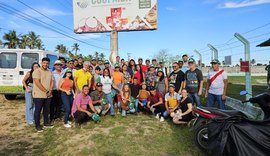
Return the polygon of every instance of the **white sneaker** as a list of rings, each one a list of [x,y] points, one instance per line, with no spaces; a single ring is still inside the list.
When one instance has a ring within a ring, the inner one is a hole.
[[[70,125],[72,125],[72,122],[70,121],[66,122]]]
[[[164,117],[161,117],[160,120],[160,122],[163,122],[164,121]]]
[[[160,115],[159,113],[157,114],[156,115],[156,119],[159,119]]]
[[[64,124],[64,127],[69,128],[71,128],[71,125],[69,124]]]

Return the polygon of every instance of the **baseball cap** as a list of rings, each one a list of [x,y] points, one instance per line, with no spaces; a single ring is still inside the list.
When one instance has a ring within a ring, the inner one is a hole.
[[[183,54],[182,57],[187,56],[188,58],[188,55],[187,54]]]
[[[175,85],[173,84],[169,84],[169,87],[171,87],[175,88]]]
[[[106,60],[105,59],[104,64],[110,64],[108,60]]]
[[[220,64],[220,61],[217,59],[213,59],[211,62],[211,64]]]
[[[138,58],[138,60],[144,60],[142,58]]]
[[[95,84],[97,85],[95,86],[103,86],[103,84],[99,82]]]
[[[119,64],[117,62],[114,66],[114,68],[120,68]]]
[[[94,58],[90,61],[96,61],[96,59]]]
[[[146,85],[146,82],[142,82],[142,85]]]
[[[151,60],[147,58],[146,61],[150,61]]]
[[[67,73],[71,73],[73,72],[69,69],[68,69],[64,72]]]
[[[162,72],[164,71],[160,68],[156,71],[158,72]]]
[[[188,63],[195,63],[196,62],[195,59],[191,58],[189,58],[188,61]]]
[[[152,64],[151,63],[149,67],[151,68],[155,68],[156,67]]]
[[[59,64],[63,65],[61,64],[63,63],[59,60],[56,60],[54,64],[54,65]]]
[[[177,62],[184,62],[183,59],[181,59]]]

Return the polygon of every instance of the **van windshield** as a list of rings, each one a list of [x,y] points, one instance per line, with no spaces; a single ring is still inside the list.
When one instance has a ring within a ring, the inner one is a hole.
[[[2,52],[4,53],[0,53],[0,68],[16,68],[17,66],[17,54],[15,53],[8,53]]]

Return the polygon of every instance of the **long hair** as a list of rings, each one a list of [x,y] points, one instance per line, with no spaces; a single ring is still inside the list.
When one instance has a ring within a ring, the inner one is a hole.
[[[72,72],[71,75],[70,80],[74,81],[72,80],[74,80],[73,77]],[[67,73],[65,73],[63,77],[64,78],[68,77],[67,76]]]
[[[28,83],[32,83],[33,81],[33,79],[32,75],[34,71],[34,66],[37,65],[38,65],[39,68],[41,66],[36,62],[34,62],[31,67],[29,79],[28,77],[28,80],[25,81]]]
[[[142,83],[144,81],[143,76],[142,68],[141,65],[137,64],[136,67],[136,71],[140,73],[140,78]],[[137,70],[137,66],[141,67],[140,68],[140,71]]]
[[[105,73],[104,71],[107,70],[108,71],[108,75],[111,80],[111,77],[110,70],[106,68],[104,68],[103,71],[103,78],[105,78],[104,72]]]
[[[125,86],[128,86],[129,91],[128,89],[129,97],[131,96],[131,90],[129,84],[124,84],[123,88],[122,89],[123,93],[125,93],[125,88],[124,90]]]
[[[159,82],[163,81],[164,77],[165,79],[164,73],[165,72],[161,71],[158,72],[157,71],[157,75],[158,77],[158,73],[160,72],[162,73],[162,75],[159,80]]]
[[[133,61],[134,63],[135,68],[136,66],[136,61],[135,63],[134,59],[131,59],[129,62],[129,68],[132,68],[131,62]]]

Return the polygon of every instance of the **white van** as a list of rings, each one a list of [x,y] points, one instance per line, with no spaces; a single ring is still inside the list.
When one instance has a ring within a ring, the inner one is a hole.
[[[0,94],[4,94],[6,99],[10,100],[15,99],[17,95],[21,94],[25,94],[20,90],[21,91],[10,91],[5,89],[5,86],[10,88],[15,87],[19,88],[21,87],[22,89],[22,81],[27,72],[31,70],[31,65],[35,62],[41,63],[42,58],[47,56],[50,60],[50,69],[52,69],[53,65],[54,62],[58,59],[59,55],[55,53],[41,50],[27,49],[0,49]]]

